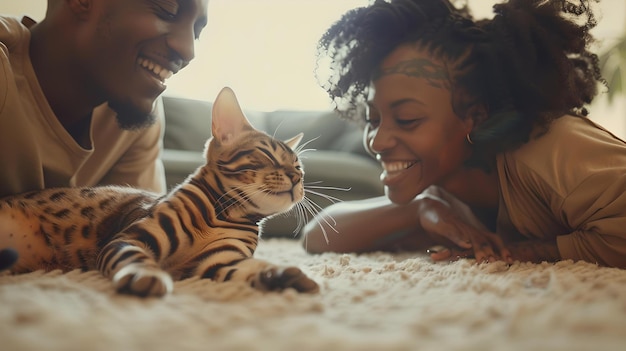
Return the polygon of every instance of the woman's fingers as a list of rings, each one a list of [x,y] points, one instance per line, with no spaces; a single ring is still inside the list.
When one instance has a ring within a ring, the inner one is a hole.
[[[493,262],[498,260],[502,260],[508,263],[512,263],[511,253],[506,247],[505,243],[499,235],[485,230],[481,230],[465,223],[461,223],[458,228],[458,230],[465,232],[465,236],[469,237],[473,248],[475,258],[479,263],[484,262]]]
[[[428,249],[427,252],[430,256],[433,261],[440,261],[449,259],[452,255],[452,254],[451,250],[447,247],[441,245],[437,245]]]
[[[499,258],[504,261],[512,265],[513,261],[511,253],[500,236],[494,233],[487,233],[487,234],[492,242],[492,244],[496,247],[499,254]]]
[[[455,261],[462,258],[469,258],[473,257],[473,251],[464,249],[449,248],[441,245],[430,247],[427,252],[432,260],[437,262],[440,261]]]
[[[424,197],[420,203],[418,215],[422,229],[442,245],[435,246],[428,251],[434,261],[438,261],[470,257],[474,257],[478,263],[502,260],[512,263],[511,254],[500,237],[496,234],[471,224],[467,216],[461,216],[445,201],[432,197]]]
[[[510,251],[506,247],[502,239],[495,233],[481,231],[466,227],[459,227],[458,231],[464,231],[471,239],[471,248],[437,245],[430,248],[426,251],[434,261],[454,260],[471,257],[475,258],[477,263],[489,262],[493,262],[501,260],[510,264],[513,262]]]
[[[426,232],[443,237],[460,247],[468,249],[472,247],[470,239],[466,236],[464,232],[458,229],[457,223],[459,220],[452,212],[451,208],[441,201],[434,200],[429,198],[422,199],[422,204],[420,207],[419,217],[421,226]]]
[[[488,237],[485,233],[476,233],[476,231],[472,231],[470,235],[471,240],[475,258],[478,263],[487,262],[492,262],[497,260],[498,256],[494,251],[491,243]]]

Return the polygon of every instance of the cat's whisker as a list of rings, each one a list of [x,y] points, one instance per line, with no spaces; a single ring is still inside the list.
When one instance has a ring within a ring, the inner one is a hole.
[[[272,135],[272,138],[276,139],[276,135],[278,131],[285,121],[285,119],[284,119],[280,121],[277,126]]]
[[[267,198],[267,197],[271,196],[271,193],[265,190],[268,190],[266,186],[265,185],[257,191],[257,193],[261,193],[263,197]]]
[[[220,216],[226,212],[233,206],[239,206],[240,201],[236,201],[236,199],[232,197],[223,195],[221,196],[216,201],[216,208],[220,208],[223,209],[215,214],[218,216]],[[226,201],[222,200],[226,199]]]
[[[320,192],[305,188],[305,192],[309,194],[312,194],[323,198],[328,201],[332,203],[342,202],[343,200],[339,198]]]
[[[296,215],[297,225],[293,235],[297,235],[301,230],[308,222],[309,216],[315,217],[319,212],[319,211],[311,207],[309,203],[310,199],[305,197],[301,202],[297,204],[295,211],[297,212]]]
[[[333,217],[327,213],[318,205],[311,200],[307,198],[305,203],[303,203],[303,208],[313,217],[320,227],[322,231],[326,243],[329,243],[329,239],[327,229],[326,231],[326,226],[333,230],[335,233],[339,233],[335,227],[337,223]]]
[[[310,183],[308,184],[304,184],[305,188],[309,188],[329,190],[343,191],[347,191],[346,192],[351,190],[351,188],[345,188],[329,186],[322,186],[314,185],[318,183]]]
[[[302,158],[300,159],[306,160],[307,157],[305,156],[301,156],[304,154],[308,152],[315,151],[317,151],[317,149],[305,149],[298,152],[298,157]]]
[[[305,147],[312,142],[320,138],[320,136],[313,138],[301,144],[297,147],[296,147],[294,151],[299,157],[301,153],[307,151],[314,151],[317,149],[308,149],[304,150]]]
[[[298,234],[307,222],[307,218],[305,217],[305,213],[303,209],[303,204],[301,203],[297,203],[293,210],[295,213],[296,223],[296,227],[293,231],[294,237],[298,235]]]
[[[260,187],[258,184],[246,184],[248,185],[238,187],[230,190],[226,193],[231,193],[236,192],[237,196],[235,197],[241,200],[231,202],[229,206],[224,208],[219,214],[221,214],[233,208],[233,206],[237,206],[242,209],[246,209],[245,203],[258,194],[262,194],[265,198],[273,195],[270,191],[272,189],[263,183]]]
[[[323,207],[318,204],[310,199],[309,198],[305,198],[305,202],[307,209],[308,212],[313,215],[318,215],[323,216],[321,217],[327,216],[332,220],[332,224],[328,222],[325,219],[325,221],[329,226],[333,227],[337,224],[333,217],[326,214]]]
[[[235,187],[225,192],[217,199],[218,201],[224,197],[229,196],[229,198],[232,193],[236,193],[238,196],[240,192],[246,194],[248,189],[253,189],[257,186],[254,184],[247,184],[236,187]],[[235,197],[237,196],[232,196]]]
[[[270,195],[262,188],[256,188],[256,185],[252,184],[249,184],[244,187],[243,186],[232,189],[228,192],[237,192],[237,198],[241,200],[234,201],[228,206],[223,209],[220,213],[221,214],[225,212],[234,208],[243,209],[245,210],[247,206],[246,206],[245,202],[248,202],[255,195],[261,193],[265,196]],[[241,194],[237,191],[240,190]]]
[[[306,187],[311,188],[311,187],[319,189],[324,189],[342,191],[350,191],[351,189],[352,188],[347,188],[328,186],[320,185],[318,185],[322,183],[322,181],[314,181],[310,182],[305,182],[304,185]]]
[[[262,190],[257,190],[254,192],[249,192],[250,189],[253,189],[257,186],[253,184],[247,184],[247,185],[234,188],[224,193],[217,201],[223,209],[216,215],[221,215],[230,210],[234,208],[233,207],[242,209],[246,207],[244,203],[245,202],[235,199],[238,198],[248,201],[253,194]],[[226,206],[221,200],[227,195],[231,194],[234,193],[238,196],[228,197],[228,198],[231,203]]]
[[[279,216],[294,216],[296,220],[296,226],[293,231],[294,236],[298,235],[300,231],[308,221],[309,216],[307,215],[311,214],[312,216],[316,215],[318,211],[312,210],[311,211],[305,210],[306,205],[307,207],[306,201],[311,201],[305,197],[303,200],[295,204],[290,210],[283,213],[276,215]]]
[[[344,191],[346,192],[351,190],[351,188],[345,188],[329,186],[316,185],[321,183],[321,181],[316,181],[308,183],[304,183],[304,188],[306,193],[312,194],[323,198],[332,203],[342,202],[343,200],[333,196],[317,191],[316,190],[324,190]],[[317,189],[313,190],[312,189]]]

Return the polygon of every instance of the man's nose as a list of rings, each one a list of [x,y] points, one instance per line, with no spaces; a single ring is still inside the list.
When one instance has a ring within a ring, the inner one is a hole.
[[[168,37],[167,41],[168,47],[174,51],[180,60],[180,64],[181,68],[185,67],[195,56],[195,34],[192,26],[188,27],[182,24],[174,29]]]

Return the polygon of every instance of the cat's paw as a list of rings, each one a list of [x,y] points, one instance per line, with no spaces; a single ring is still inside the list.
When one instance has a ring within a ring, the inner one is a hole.
[[[120,293],[129,294],[144,297],[160,297],[172,292],[173,288],[173,281],[170,275],[157,267],[138,264],[131,264],[121,269],[114,275],[112,279],[115,289]]]
[[[11,248],[8,248],[0,250],[0,271],[6,270],[12,267],[17,261],[19,257],[17,251]]]
[[[299,292],[308,293],[315,293],[319,292],[319,287],[317,283],[308,277],[297,267],[288,267],[284,268],[278,267],[269,267],[260,273],[260,282],[267,290],[276,291],[292,288]]]

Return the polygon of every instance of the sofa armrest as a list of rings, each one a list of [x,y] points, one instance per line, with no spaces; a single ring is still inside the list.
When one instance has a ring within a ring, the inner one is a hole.
[[[300,155],[304,167],[305,175],[305,184],[313,184],[321,186],[332,187],[347,189],[343,194],[338,193],[341,200],[346,200],[359,199],[383,195],[383,188],[380,178],[381,169],[379,164],[373,160],[354,153],[339,151],[328,151],[316,150],[318,151],[306,152]]]
[[[205,160],[202,153],[197,151],[178,150],[170,149],[164,149],[162,153],[161,158],[165,168],[167,189],[169,189],[183,182],[188,176],[205,163]]]

